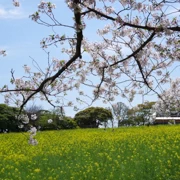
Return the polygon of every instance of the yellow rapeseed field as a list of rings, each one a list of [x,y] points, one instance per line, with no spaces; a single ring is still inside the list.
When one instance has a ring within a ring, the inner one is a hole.
[[[0,134],[0,180],[68,180],[149,180],[180,180],[180,126],[163,126],[141,127],[122,127],[114,130],[110,129],[105,130],[101,129],[88,129],[66,130],[39,132],[36,137],[39,143],[35,146],[29,145],[28,140],[29,136],[28,133],[18,133]]]

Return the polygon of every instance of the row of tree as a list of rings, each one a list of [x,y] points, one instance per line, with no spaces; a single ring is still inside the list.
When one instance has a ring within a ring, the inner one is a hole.
[[[112,112],[107,109],[106,109],[99,107],[91,107],[77,113],[74,118],[68,117],[67,117],[62,109],[55,109],[50,111],[46,110],[41,110],[43,109],[39,106],[34,106],[30,107],[23,111],[23,115],[19,115],[19,109],[17,108],[11,107],[4,104],[0,104],[0,132],[11,131],[26,131],[31,127],[29,126],[34,126],[41,130],[67,129],[72,129],[80,127],[81,128],[96,128],[104,122],[109,121],[107,120],[112,119]]]
[[[74,122],[72,118],[63,116],[63,120],[60,115],[61,114],[57,110],[53,111],[41,110],[43,109],[39,106],[32,106],[23,111],[23,113],[19,119],[19,108],[11,107],[5,104],[0,104],[0,132],[5,132],[10,131],[14,132],[21,131],[28,131],[30,126],[34,126],[42,130],[47,130],[60,128],[64,129],[69,128],[74,128],[77,126]],[[25,120],[28,119],[28,122]]]
[[[1,132],[7,129],[10,131],[27,131],[31,125],[36,127],[42,130],[64,129],[85,128],[97,128],[101,125],[107,127],[109,122],[113,128],[115,119],[118,123],[118,127],[124,125],[135,125],[146,124],[150,122],[150,118],[152,113],[152,108],[155,102],[147,102],[143,104],[139,104],[137,107],[130,109],[124,103],[120,102],[111,106],[113,108],[90,107],[77,113],[74,118],[69,117],[65,116],[63,109],[55,109],[50,111],[46,110],[42,110],[41,106],[32,106],[24,110],[25,116],[21,116],[21,118],[18,118],[19,109],[17,108],[11,107],[4,104],[0,104],[0,126]],[[23,119],[28,119],[28,122]]]

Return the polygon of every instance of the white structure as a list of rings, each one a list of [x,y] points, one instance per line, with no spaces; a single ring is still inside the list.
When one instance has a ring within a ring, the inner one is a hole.
[[[180,117],[156,117],[154,123],[157,124],[167,124],[172,121],[174,124],[179,124],[180,122]]]

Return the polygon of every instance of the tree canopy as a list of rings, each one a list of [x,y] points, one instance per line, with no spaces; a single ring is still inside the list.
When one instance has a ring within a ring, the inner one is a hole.
[[[113,118],[112,115],[111,111],[107,109],[99,107],[91,107],[89,108],[88,108],[82,111],[78,112],[75,116],[75,118],[74,118],[77,123],[79,127],[88,128],[96,128],[103,122],[107,122],[108,120]]]

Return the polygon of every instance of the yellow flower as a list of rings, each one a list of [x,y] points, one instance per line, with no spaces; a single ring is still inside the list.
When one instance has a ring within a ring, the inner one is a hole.
[[[38,168],[34,170],[34,171],[38,173],[38,172],[42,171]]]

